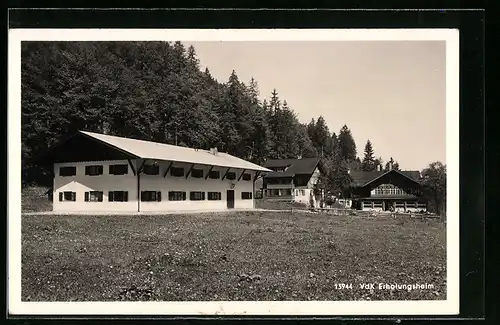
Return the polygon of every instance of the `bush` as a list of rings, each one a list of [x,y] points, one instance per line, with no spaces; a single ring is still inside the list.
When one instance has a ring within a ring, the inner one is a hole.
[[[21,208],[22,212],[35,212],[52,211],[52,202],[51,197],[52,191],[49,187],[33,186],[29,186],[22,189],[21,198],[21,202],[22,206]]]

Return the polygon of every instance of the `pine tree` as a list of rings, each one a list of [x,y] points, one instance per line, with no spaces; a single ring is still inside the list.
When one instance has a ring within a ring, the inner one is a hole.
[[[351,133],[349,129],[345,124],[340,131],[338,138],[339,145],[340,149],[340,153],[343,160],[350,161],[354,161],[356,158],[356,145]]]
[[[361,167],[363,171],[372,171],[376,170],[377,166],[376,161],[375,163],[374,153],[371,141],[367,140],[364,151],[364,156]]]
[[[333,150],[331,135],[325,120],[323,116],[319,116],[319,117],[316,121],[314,136],[312,139],[313,143],[321,157],[328,157],[332,155],[332,148]]]

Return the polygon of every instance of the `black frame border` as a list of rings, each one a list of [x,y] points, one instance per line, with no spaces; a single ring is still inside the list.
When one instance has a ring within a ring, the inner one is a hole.
[[[391,317],[367,316],[324,317],[318,316],[234,317],[171,316],[145,317],[149,319],[193,320],[202,319],[214,319],[218,320],[235,319],[243,320],[274,319],[294,319],[364,320],[373,319],[381,320],[478,319],[485,317],[485,280],[484,276],[485,236],[485,154],[484,146],[485,116],[484,96],[485,90],[485,10],[380,10],[283,10],[224,10],[216,9],[128,10],[87,9],[83,10],[59,9],[46,10],[36,9],[17,9],[9,11],[8,28],[273,28],[452,28],[460,30],[460,217],[460,314],[456,316],[401,316]],[[121,316],[94,317],[85,314],[80,317],[66,316],[43,316],[7,315],[13,319],[106,319],[110,321],[114,319],[146,319],[141,317]]]

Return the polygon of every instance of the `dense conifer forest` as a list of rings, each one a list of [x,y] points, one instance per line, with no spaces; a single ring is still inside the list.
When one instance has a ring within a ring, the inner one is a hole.
[[[64,136],[79,130],[84,130],[203,149],[212,147],[261,165],[267,159],[310,157],[321,157],[328,173],[322,181],[329,190],[339,194],[350,181],[347,169],[374,170],[388,168],[388,162],[384,164],[381,157],[376,158],[369,139],[364,147],[364,159],[358,158],[357,146],[349,128],[345,125],[336,133],[330,131],[323,116],[312,117],[309,123],[300,123],[293,109],[276,89],[269,95],[260,94],[257,80],[240,80],[234,70],[224,84],[213,78],[208,68],[201,70],[195,47],[186,48],[181,42],[22,42],[22,168],[24,184],[51,182],[47,172],[39,167],[37,157]],[[398,163],[391,158],[394,167],[399,168]]]

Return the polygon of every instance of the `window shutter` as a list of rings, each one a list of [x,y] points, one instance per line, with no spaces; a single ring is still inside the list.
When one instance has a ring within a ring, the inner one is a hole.
[[[101,166],[103,165],[99,166],[98,171],[99,169],[99,174],[103,174],[103,166]],[[102,198],[102,195],[101,196]]]
[[[89,192],[85,192],[84,196],[85,200],[85,202],[88,202],[89,200]]]
[[[108,194],[108,200],[109,202],[113,202],[114,200],[114,193],[113,191],[109,191]]]
[[[63,201],[63,192],[59,192],[59,201]]]
[[[123,195],[124,197],[124,201],[127,202],[128,202],[128,191],[125,191]]]
[[[183,194],[183,200],[186,200],[186,192],[182,192]]]
[[[103,200],[103,192],[98,192],[98,202],[102,202]]]
[[[157,193],[157,202],[161,202],[161,193],[159,190]]]

